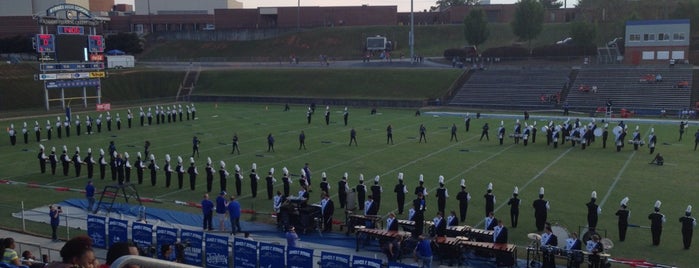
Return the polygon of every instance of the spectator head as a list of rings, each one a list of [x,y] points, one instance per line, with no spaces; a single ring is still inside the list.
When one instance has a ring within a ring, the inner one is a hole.
[[[96,258],[92,246],[92,241],[90,237],[82,235],[83,236],[77,236],[67,241],[59,252],[63,260],[63,263],[76,265],[85,268],[91,268],[99,266],[99,263]]]
[[[139,255],[137,247],[132,243],[127,241],[118,242],[113,244],[109,249],[107,253],[106,260],[106,264],[110,265],[120,257],[128,255]]]
[[[35,259],[35,258],[32,253],[28,250],[24,250],[26,251],[23,251],[22,256],[23,259]]]
[[[3,238],[0,248],[5,249],[9,248],[10,249],[14,249],[15,247],[15,242],[13,238],[9,237],[4,239]]]

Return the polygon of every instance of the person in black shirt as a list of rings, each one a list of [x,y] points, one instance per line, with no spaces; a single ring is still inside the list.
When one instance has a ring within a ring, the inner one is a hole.
[[[237,150],[238,155],[240,155],[239,146],[239,139],[237,135],[237,133],[235,133],[232,139],[232,149],[231,154],[234,154]]]
[[[484,195],[485,203],[485,216],[487,217],[490,213],[494,211],[494,205],[496,201],[495,197],[493,193],[493,185],[494,184],[490,183],[488,185],[486,194]]]
[[[518,197],[518,187],[515,187],[513,193],[512,197],[509,200],[507,204],[508,205],[510,206],[510,214],[512,227],[515,228],[517,227],[518,223],[519,212],[519,208],[521,201]]]
[[[619,210],[614,214],[619,217],[618,218],[618,223],[619,241],[625,241],[626,234],[628,226],[628,221],[630,213],[627,206],[629,199],[628,197],[624,197],[620,203],[620,207]]]
[[[665,221],[665,216],[660,213],[660,207],[662,203],[658,200],[655,204],[653,213],[649,214],[648,219],[651,220],[652,245],[657,247],[660,243],[660,239],[662,232],[662,226]]]
[[[403,173],[399,173],[398,176],[398,183],[395,185],[394,190],[395,195],[396,193],[397,202],[397,206],[398,214],[402,214],[404,210],[405,198],[405,194],[408,192],[407,187],[403,182]]]
[[[587,217],[588,227],[591,228],[596,228],[598,220],[598,215],[601,211],[601,208],[595,203],[597,198],[597,194],[594,190],[591,195],[591,200],[586,205],[588,210],[587,213]]]
[[[423,140],[424,138],[425,143],[427,143],[426,138],[426,126],[425,128],[424,124],[421,124],[419,128],[419,142],[420,144]]]
[[[393,144],[392,126],[392,125],[389,124],[387,127],[386,131],[387,139],[387,144]]]
[[[299,146],[298,150],[301,150],[302,146],[304,150],[306,150],[305,139],[305,133],[304,133],[303,129],[299,135]]]
[[[679,218],[679,221],[682,225],[681,230],[684,249],[686,250],[690,248],[693,234],[693,229],[696,225],[696,218],[691,217],[691,213],[692,207],[690,204],[686,209],[685,216]]]
[[[458,142],[457,132],[457,128],[455,122],[452,126],[451,131],[451,135],[450,142],[454,140],[456,140]]]
[[[363,174],[359,174],[359,184],[355,187],[356,191],[357,200],[358,204],[358,209],[363,210],[365,205],[366,191],[366,185],[364,185],[364,179]]]
[[[489,141],[488,131],[489,129],[488,123],[485,123],[483,127],[482,128],[482,133],[480,138],[479,141],[482,141],[482,138],[485,137],[486,137],[486,140]]]
[[[458,200],[459,204],[460,218],[460,222],[464,222],[466,219],[468,207],[468,202],[469,202],[471,198],[470,194],[466,191],[465,179],[462,179],[460,184],[461,188],[461,191],[457,194],[456,199]]]

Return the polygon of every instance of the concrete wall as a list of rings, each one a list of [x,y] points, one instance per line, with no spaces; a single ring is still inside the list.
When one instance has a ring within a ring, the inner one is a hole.
[[[152,14],[172,14],[176,13],[187,14],[214,14],[214,9],[226,9],[241,8],[244,6],[240,2],[233,0],[135,0],[135,11],[137,15],[145,15],[149,13]]]

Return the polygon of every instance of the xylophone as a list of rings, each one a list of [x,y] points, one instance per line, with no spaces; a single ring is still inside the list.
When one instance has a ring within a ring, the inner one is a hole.
[[[460,242],[461,239],[468,239],[464,237],[455,238],[457,237],[437,237],[433,240],[436,245],[438,249],[435,253],[439,258],[440,264],[448,260],[450,267],[455,261],[460,267],[461,263],[462,249]]]
[[[374,229],[366,228],[363,226],[355,226],[356,234],[356,251],[359,251],[360,243],[363,239],[369,239],[374,238],[380,241],[387,240],[391,240],[400,237],[406,239],[411,236],[411,232],[399,231],[392,231],[381,229]]]
[[[348,229],[346,234],[349,235],[349,233],[353,232],[355,228],[353,227],[359,225],[366,226],[366,223],[369,222],[372,224],[373,228],[381,228],[382,219],[381,216],[375,215],[368,215],[354,214],[348,213],[348,217],[347,222]]]
[[[487,230],[481,229],[472,228],[468,229],[468,236],[472,242],[473,241],[486,242],[490,242],[494,241],[493,236],[494,238],[494,231],[492,230]]]
[[[517,256],[516,249],[516,245],[512,244],[503,243],[481,242],[472,241],[466,240],[459,240],[460,245],[465,248],[473,250],[477,252],[482,252],[495,257],[496,264],[498,267],[503,266],[508,266],[513,267],[516,263]]]
[[[450,226],[446,228],[446,235],[447,237],[451,237],[468,236],[469,230],[472,228],[469,226]]]

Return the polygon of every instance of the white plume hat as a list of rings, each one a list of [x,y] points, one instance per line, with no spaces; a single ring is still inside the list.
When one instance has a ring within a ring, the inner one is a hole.
[[[591,199],[592,198],[596,199],[597,197],[597,192],[596,191],[592,191],[591,195]]]
[[[65,145],[63,145],[63,151],[66,152],[67,152],[67,146]]]
[[[374,181],[378,183],[380,179],[380,176],[378,175],[376,175],[374,179]]]
[[[283,167],[282,169],[283,175],[288,175],[289,172],[288,171],[287,167]]]
[[[51,151],[54,152],[56,151],[56,148],[54,147],[52,147]]]
[[[347,178],[348,177],[348,173],[346,171],[343,175],[343,178]]]
[[[515,186],[513,192],[513,194],[518,194],[519,190],[517,186]]]
[[[444,184],[444,176],[440,175],[438,179],[438,180],[440,184]]]
[[[256,163],[252,163],[252,170],[256,170],[257,168],[257,167]]]
[[[165,155],[165,159],[168,163],[171,159],[169,154],[168,154]]]
[[[627,197],[625,197],[621,200],[620,205],[625,206],[626,206],[629,200],[629,198]]]
[[[691,205],[688,205],[685,212],[687,213],[691,213],[692,207]]]
[[[235,165],[235,170],[238,171],[240,171],[240,168],[238,164]]]
[[[540,187],[539,191],[539,195],[544,195],[545,191],[544,192],[544,187]]]
[[[143,157],[142,156],[141,152],[137,152],[137,157],[139,158]]]
[[[207,164],[209,164],[209,166],[212,162],[211,158],[209,157],[207,157]]]
[[[399,180],[403,180],[404,175],[401,171],[401,173],[398,173],[398,178]]]
[[[45,150],[45,148],[43,144],[40,144],[39,146],[41,150]]]
[[[269,174],[274,174],[275,169],[272,167],[271,169],[270,167]]]
[[[461,179],[460,184],[460,186],[465,188],[466,184],[465,186],[465,179]]]
[[[100,149],[100,155],[104,155],[105,153],[103,149]]]
[[[363,174],[360,174],[359,177],[359,181],[364,181],[364,177]]]
[[[322,172],[321,176],[322,178],[326,178],[327,177],[326,172]]]
[[[155,160],[155,158],[154,154],[150,154],[150,157],[148,157],[152,160]]]
[[[125,151],[124,156],[127,160],[129,157],[129,156],[128,152],[126,152]]]
[[[492,182],[487,185],[487,190],[493,190],[493,186]]]
[[[190,157],[190,163],[195,163],[195,161],[193,157]]]
[[[222,159],[220,162],[220,164],[221,168],[225,168],[226,164]]]
[[[182,157],[180,156],[177,157],[178,163],[182,163],[183,161]]]
[[[425,175],[421,174],[419,176],[419,182],[424,182],[424,176]]]
[[[662,202],[658,200],[655,202],[655,206],[654,207],[659,209],[661,207],[662,203]]]

